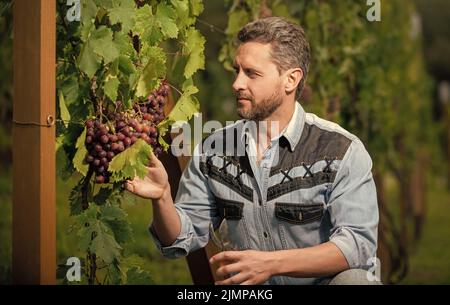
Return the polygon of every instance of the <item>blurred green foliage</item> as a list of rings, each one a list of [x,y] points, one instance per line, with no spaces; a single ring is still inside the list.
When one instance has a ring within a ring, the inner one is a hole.
[[[415,0],[419,13],[420,11],[421,22],[423,26],[423,44],[425,55],[427,61],[428,69],[437,80],[450,80],[450,20],[449,16],[450,8],[450,1],[444,0]]]

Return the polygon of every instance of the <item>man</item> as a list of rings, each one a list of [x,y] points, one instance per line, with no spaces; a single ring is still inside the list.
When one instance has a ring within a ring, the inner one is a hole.
[[[148,176],[142,180],[138,178],[126,183],[128,190],[142,197],[152,199],[154,217],[150,231],[160,251],[167,257],[180,257],[205,246],[210,238],[210,226],[226,228],[227,237],[235,251],[222,251],[209,260],[220,265],[216,274],[222,279],[216,284],[316,284],[369,283],[366,270],[371,267],[372,258],[376,256],[378,213],[375,185],[371,173],[372,161],[360,140],[337,125],[305,112],[297,101],[307,77],[309,62],[309,46],[302,28],[277,17],[270,17],[247,24],[238,34],[239,44],[234,63],[236,78],[232,86],[236,96],[238,113],[243,119],[211,135],[205,142],[224,143],[226,149],[221,145],[211,145],[192,158],[181,179],[175,206],[171,197],[167,174],[161,162],[152,155]],[[264,122],[277,128],[264,128],[257,125],[258,138],[244,126],[250,122]],[[234,145],[226,145],[229,134],[237,134]],[[244,154],[236,155],[236,147],[245,149]],[[261,134],[267,141],[259,141]]]

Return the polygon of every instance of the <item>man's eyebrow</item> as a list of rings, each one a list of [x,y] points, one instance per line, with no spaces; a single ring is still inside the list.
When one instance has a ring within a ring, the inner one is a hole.
[[[256,68],[251,67],[247,67],[243,66],[243,70],[254,72],[261,73],[261,71]],[[232,64],[233,69],[238,70],[239,68],[239,67],[236,62],[233,62],[233,66]]]

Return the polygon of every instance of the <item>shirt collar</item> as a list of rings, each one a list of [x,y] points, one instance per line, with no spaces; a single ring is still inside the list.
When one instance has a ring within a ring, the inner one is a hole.
[[[288,140],[292,152],[294,150],[300,139],[303,129],[305,121],[305,112],[300,103],[296,102],[295,105],[295,109],[291,119],[286,127],[282,133],[282,136]]]
[[[303,129],[305,121],[305,112],[299,102],[295,102],[295,106],[293,114],[288,124],[283,130],[278,137],[273,138],[271,142],[276,141],[282,138],[285,138],[289,144],[291,151],[293,151],[298,143],[300,139]],[[249,130],[245,129],[241,134],[241,139],[242,143],[246,143],[244,138],[247,134]],[[243,122],[244,126],[247,121],[245,119]]]

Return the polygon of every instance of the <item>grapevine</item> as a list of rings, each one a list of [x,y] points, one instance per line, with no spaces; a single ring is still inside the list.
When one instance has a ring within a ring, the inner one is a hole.
[[[67,18],[68,7],[65,0],[58,0],[57,21],[57,94],[59,99],[56,149],[59,175],[66,180],[80,177],[69,197],[72,225],[78,239],[78,248],[84,253],[83,268],[83,283],[94,284],[147,284],[152,281],[148,272],[142,269],[142,259],[133,255],[124,256],[124,248],[134,239],[126,212],[121,205],[129,196],[123,190],[124,180],[146,176],[149,156],[152,151],[157,157],[169,149],[166,135],[175,121],[188,121],[199,108],[199,103],[194,94],[198,92],[192,77],[200,69],[204,68],[204,38],[195,27],[197,17],[203,10],[202,0],[80,0],[80,21]],[[165,107],[172,96],[177,103],[168,114]],[[179,96],[172,95],[172,87]]]

